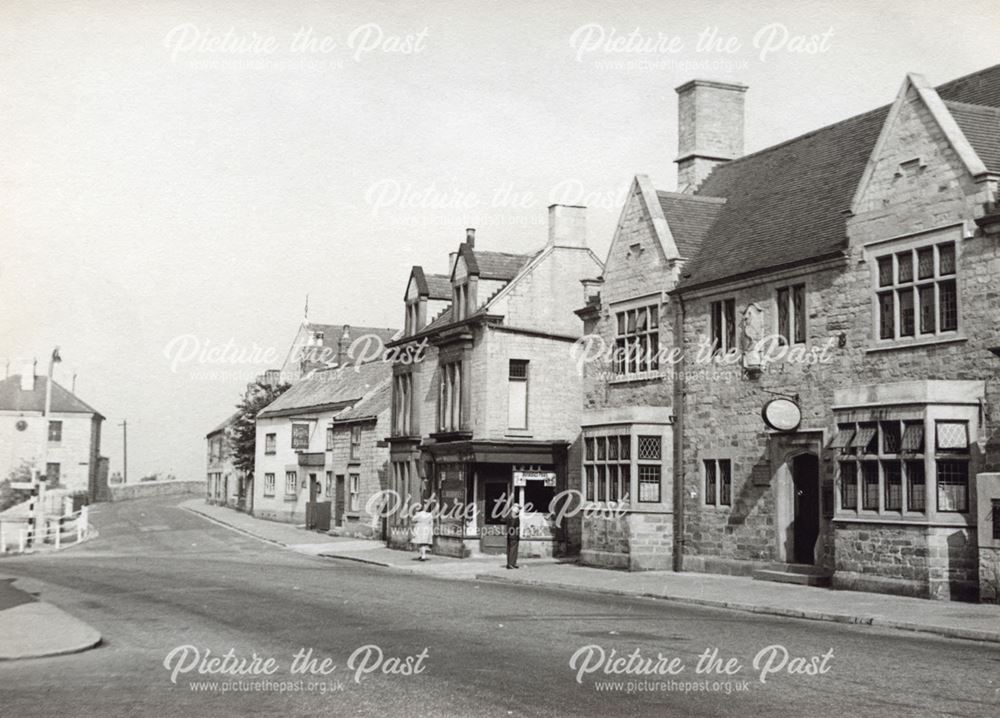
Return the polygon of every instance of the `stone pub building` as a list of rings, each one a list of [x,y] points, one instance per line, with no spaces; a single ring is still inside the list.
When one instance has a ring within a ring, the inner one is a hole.
[[[995,596],[996,518],[1000,511],[1000,438],[1000,211],[996,198],[1000,171],[1000,65],[935,87],[916,74],[905,77],[892,103],[755,153],[743,156],[744,86],[695,80],[679,88],[679,193],[657,191],[638,176],[623,211],[595,300],[578,312],[607,346],[658,350],[586,364],[584,436],[629,435],[629,512],[624,518],[591,520],[583,525],[582,559],[591,564],[750,574],[757,577],[946,599]],[[662,436],[660,503],[643,494],[641,436]],[[610,501],[606,467],[584,491],[593,502]],[[595,448],[595,467],[612,462],[606,438],[601,461]]]

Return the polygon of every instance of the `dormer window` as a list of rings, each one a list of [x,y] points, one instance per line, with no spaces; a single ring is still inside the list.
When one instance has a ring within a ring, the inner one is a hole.
[[[467,318],[471,313],[470,306],[470,288],[468,282],[455,286],[453,292],[454,319],[457,321]]]
[[[419,312],[419,300],[408,301],[406,305],[405,328],[405,335],[411,335],[421,330]]]

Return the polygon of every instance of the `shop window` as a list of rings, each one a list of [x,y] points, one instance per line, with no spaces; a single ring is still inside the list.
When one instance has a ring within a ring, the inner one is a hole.
[[[536,513],[549,513],[549,508],[555,495],[555,487],[545,486],[543,481],[536,481],[530,480],[525,482],[524,493],[523,492],[525,506],[531,504],[531,510]]]

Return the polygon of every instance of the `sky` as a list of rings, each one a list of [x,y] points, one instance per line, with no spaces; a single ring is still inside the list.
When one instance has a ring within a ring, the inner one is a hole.
[[[676,87],[693,78],[746,83],[746,151],[754,151],[892,101],[907,72],[920,72],[934,85],[1000,62],[995,38],[1000,27],[995,1],[952,2],[855,0],[835,3],[660,0],[653,2],[231,2],[73,2],[5,0],[0,6],[0,354],[12,375],[38,357],[40,373],[54,345],[62,353],[55,377],[106,416],[102,448],[114,472],[122,469],[121,421],[128,419],[129,481],[155,472],[202,479],[205,471],[205,434],[230,415],[246,382],[265,369],[280,365],[303,318],[307,294],[311,321],[391,328],[402,325],[404,288],[412,264],[441,273],[468,227],[477,227],[477,248],[528,253],[544,244],[549,203],[588,205],[588,243],[604,258],[631,178],[646,173],[660,190],[676,188]]]

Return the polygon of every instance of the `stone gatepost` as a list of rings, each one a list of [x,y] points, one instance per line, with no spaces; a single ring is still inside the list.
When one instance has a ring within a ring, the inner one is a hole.
[[[981,473],[976,476],[977,517],[980,601],[984,603],[1000,603],[1000,527],[997,523],[1000,518],[1000,473]]]

